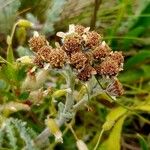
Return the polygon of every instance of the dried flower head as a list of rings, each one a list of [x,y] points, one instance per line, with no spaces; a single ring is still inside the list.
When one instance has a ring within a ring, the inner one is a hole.
[[[57,68],[61,68],[64,64],[66,59],[66,55],[64,51],[60,48],[55,48],[55,50],[54,48],[48,56],[48,61],[51,65],[52,67]]]
[[[66,36],[66,38],[64,40],[63,46],[63,50],[69,55],[71,55],[71,54],[76,52],[81,51],[81,43],[82,41],[81,37],[75,34],[73,34]]]
[[[47,45],[47,41],[45,37],[46,36],[39,35],[37,36],[32,36],[34,37],[30,38],[29,43],[30,48],[34,51],[37,52],[44,46]]]
[[[103,42],[92,51],[94,59],[99,60],[102,58],[104,58],[109,55],[109,54],[111,50],[111,49],[105,42],[104,40]]]
[[[44,63],[43,59],[39,56],[37,55],[34,59],[34,64],[40,68],[43,68],[44,67]]]
[[[85,34],[83,36],[85,42],[85,46],[89,48],[92,48],[99,45],[100,43],[101,37],[97,32],[93,31],[89,32],[88,32]]]
[[[84,33],[85,27],[81,25],[76,25],[75,28],[75,32],[82,35]]]
[[[117,75],[119,72],[119,67],[117,63],[118,62],[113,61],[115,60],[109,59],[105,59],[101,64],[95,67],[96,70],[99,75],[109,76],[109,77]]]
[[[88,59],[85,54],[81,52],[77,52],[77,53],[72,54],[70,60],[71,65],[77,69],[77,70],[81,70],[84,69],[84,68],[88,61]]]
[[[79,80],[86,81],[90,80],[89,79],[89,78],[93,77],[91,76],[96,74],[96,70],[90,65],[89,64],[86,66],[85,67],[78,75]]]
[[[118,63],[118,65],[119,65],[124,62],[124,56],[123,58],[122,52],[118,52],[116,51],[112,53],[110,53],[110,58],[114,60],[114,61]]]
[[[48,57],[52,50],[52,47],[50,46],[43,46],[37,53],[38,56],[42,58],[45,62],[48,62]]]
[[[114,79],[114,81],[107,86],[106,91],[112,96],[119,96],[123,95],[124,91],[122,85],[118,79]]]

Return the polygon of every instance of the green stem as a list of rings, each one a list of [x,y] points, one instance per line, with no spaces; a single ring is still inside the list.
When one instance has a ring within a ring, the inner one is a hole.
[[[104,131],[104,129],[102,129],[99,135],[98,141],[97,141],[96,145],[93,150],[97,150],[98,147],[100,143],[102,135],[103,135]]]

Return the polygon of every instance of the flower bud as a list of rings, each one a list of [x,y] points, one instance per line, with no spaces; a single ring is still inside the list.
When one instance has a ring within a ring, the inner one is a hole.
[[[52,96],[55,98],[58,98],[66,94],[66,93],[70,93],[71,91],[70,87],[69,89],[64,89],[55,91]]]
[[[48,120],[47,118],[45,122],[51,133],[55,136],[55,140],[58,142],[59,142],[63,143],[62,134],[62,133],[59,128],[55,120],[51,118],[48,118]]]
[[[24,56],[22,57],[17,59],[17,61],[22,63],[25,64],[32,64],[33,62],[33,57],[29,56]]]
[[[37,52],[44,46],[48,45],[48,43],[45,37],[46,36],[38,35],[34,35],[31,39],[30,37],[29,44],[30,47],[33,51]]]
[[[81,140],[77,140],[76,143],[78,150],[88,150],[88,148],[86,144]]]
[[[70,60],[70,62],[74,68],[75,67],[78,71],[79,70],[85,69],[84,68],[86,65],[88,61],[88,59],[85,54],[81,52],[77,52],[77,53],[72,54]]]
[[[21,27],[25,27],[26,28],[34,26],[32,25],[34,24],[29,21],[24,19],[20,19],[17,23],[18,26]]]
[[[79,80],[86,81],[90,80],[89,79],[89,78],[93,77],[91,76],[96,74],[96,70],[90,65],[88,64],[78,75]]]

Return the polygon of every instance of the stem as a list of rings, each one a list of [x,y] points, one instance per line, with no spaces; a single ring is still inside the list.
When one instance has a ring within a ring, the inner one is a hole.
[[[96,145],[93,150],[96,150],[98,147],[101,140],[101,138],[104,132],[104,129],[102,129],[99,135],[98,141],[97,141]]]
[[[99,9],[99,7],[102,2],[102,0],[95,0],[94,12],[93,15],[91,19],[91,23],[90,28],[93,29],[95,28],[97,16],[97,13]]]
[[[65,114],[68,112],[71,112],[71,110],[74,104],[74,100],[73,95],[75,80],[74,81],[74,76],[73,76],[71,68],[70,67],[68,68],[67,69],[65,73],[65,76],[68,87],[69,89],[70,87],[71,91],[70,93],[67,93],[65,107],[63,111],[63,112],[60,113],[60,115],[56,121],[59,127],[63,125],[66,121],[67,119],[69,119],[62,115]],[[40,147],[41,147],[48,141],[48,137],[51,135],[50,131],[48,127],[46,127],[35,139],[34,141],[36,144],[37,145]]]
[[[75,139],[78,140],[78,138],[76,134],[71,125],[72,124],[67,124],[67,125],[71,131]]]

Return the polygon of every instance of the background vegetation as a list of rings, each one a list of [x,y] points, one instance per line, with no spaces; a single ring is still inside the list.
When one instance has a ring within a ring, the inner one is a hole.
[[[105,95],[101,95],[89,101],[88,106],[91,109],[84,108],[78,111],[72,122],[73,129],[79,139],[83,140],[91,150],[98,144],[97,150],[146,150],[150,149],[150,89],[150,0],[62,0],[0,0],[0,88],[0,149],[23,149],[25,144],[28,150],[35,148],[31,141],[45,128],[44,121],[52,108],[51,103],[51,95],[41,98],[34,99],[29,96],[29,91],[21,92],[19,90],[23,80],[25,79],[27,72],[31,66],[30,65],[12,64],[16,59],[26,55],[30,56],[33,53],[29,50],[28,41],[36,29],[40,34],[45,34],[49,42],[53,45],[55,40],[60,41],[55,35],[57,31],[66,31],[69,24],[81,24],[97,31],[103,36],[105,40],[113,50],[119,50],[123,51],[125,58],[124,70],[120,74],[119,78],[123,84],[125,90],[125,94],[117,99],[116,103],[110,101]],[[61,129],[63,133],[64,144],[56,143],[52,137],[50,137],[50,143],[48,149],[76,150],[76,140],[68,127],[64,125]],[[30,28],[22,26],[16,28],[12,41],[10,36],[14,25],[19,19],[26,19],[33,23],[34,27]],[[58,89],[64,81],[60,75],[51,74],[48,79],[56,85],[49,85]],[[100,135],[101,131],[104,126],[108,129],[103,134],[99,144]],[[40,101],[40,105],[34,105]]]

